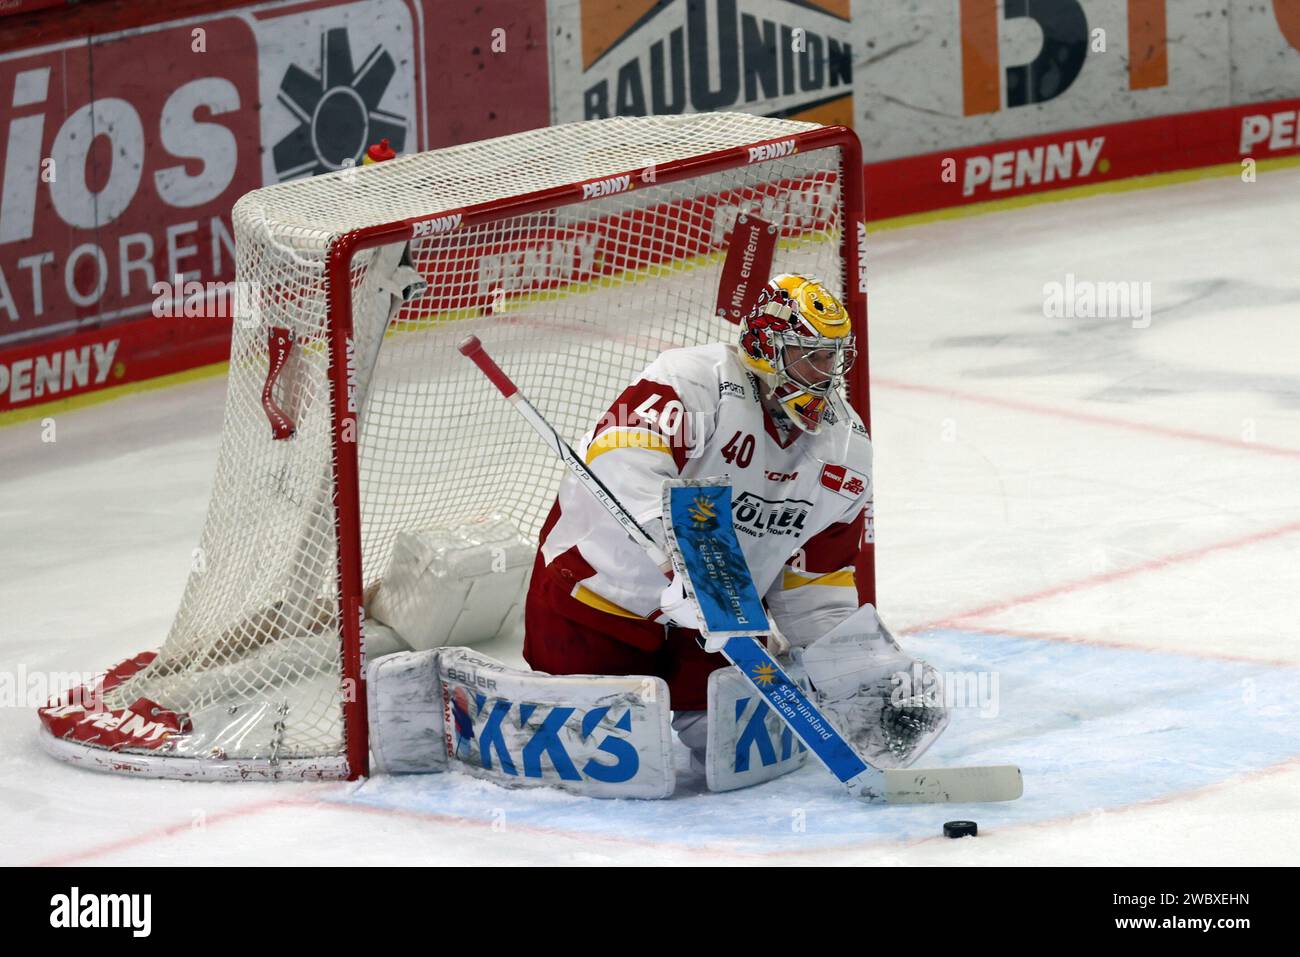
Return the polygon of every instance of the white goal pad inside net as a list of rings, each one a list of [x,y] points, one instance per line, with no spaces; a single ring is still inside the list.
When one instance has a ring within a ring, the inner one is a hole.
[[[815,273],[866,321],[860,250],[862,170],[852,135],[837,128],[733,113],[580,122],[421,154],[255,190],[233,208],[240,307],[234,323],[226,410],[212,497],[195,565],[162,648],[110,672],[99,702],[42,711],[45,744],[57,756],[99,768],[180,777],[346,777],[365,773],[364,689],[360,686],[362,601],[382,580],[399,534],[503,517],[533,543],[556,494],[563,467],[455,346],[473,333],[568,441],[576,441],[638,372],[665,349],[735,339],[737,327],[717,311],[727,241],[740,217],[756,217],[777,227],[773,271]],[[866,386],[864,357],[850,397],[861,408]]]

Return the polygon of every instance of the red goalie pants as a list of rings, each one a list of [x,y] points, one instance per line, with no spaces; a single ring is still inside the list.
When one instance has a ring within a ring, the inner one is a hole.
[[[663,678],[669,687],[672,710],[705,710],[707,702],[707,680],[710,673],[728,663],[721,654],[706,653],[697,643],[695,631],[676,628],[665,629],[650,622],[633,621],[593,609],[566,595],[539,561],[526,600],[524,658],[533,669],[553,674],[645,675]],[[647,630],[655,632],[655,645],[650,651],[614,636],[634,628],[639,643],[644,645]]]

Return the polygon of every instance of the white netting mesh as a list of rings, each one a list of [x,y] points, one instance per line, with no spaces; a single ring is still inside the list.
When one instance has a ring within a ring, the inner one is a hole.
[[[361,402],[359,449],[364,580],[368,587],[382,577],[396,534],[501,513],[534,537],[554,497],[562,467],[454,346],[473,332],[570,442],[581,435],[632,377],[665,348],[732,339],[736,328],[714,315],[725,236],[742,210],[754,213],[781,228],[775,270],[813,272],[842,292],[840,154],[823,148],[674,183],[639,182],[632,191],[412,241],[410,261],[428,287],[388,321],[395,247],[361,253],[353,263],[352,282]],[[121,707],[142,696],[195,717],[195,730],[181,754],[265,760],[343,754],[325,256],[333,240],[351,230],[465,207],[807,131],[810,124],[739,115],[705,115],[574,124],[398,159],[389,163],[260,189],[242,198],[234,210],[239,281],[256,284],[256,307],[238,316],[232,347],[227,407],[213,496],[201,544],[202,565],[191,574],[173,627],[156,661],[114,693],[109,706]],[[292,439],[274,441],[262,399],[268,368],[268,328],[290,329],[296,342],[273,395],[297,427]]]

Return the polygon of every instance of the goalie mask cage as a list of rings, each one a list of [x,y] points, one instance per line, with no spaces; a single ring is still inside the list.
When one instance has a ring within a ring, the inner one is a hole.
[[[815,273],[843,300],[853,316],[860,354],[848,382],[849,399],[868,423],[863,184],[859,142],[849,129],[737,113],[591,121],[537,130],[257,189],[234,206],[238,290],[223,430],[209,511],[177,616],[162,647],[109,670],[94,706],[61,701],[42,711],[43,745],[62,759],[101,769],[182,778],[355,778],[369,771],[362,632],[366,593],[381,579],[398,533],[465,523],[499,513],[534,540],[556,493],[563,467],[455,346],[474,333],[569,442],[579,439],[640,370],[667,348],[735,339],[736,327],[716,310],[727,241],[738,216],[755,215],[779,229],[772,271]],[[858,560],[862,599],[874,597],[870,543]]]

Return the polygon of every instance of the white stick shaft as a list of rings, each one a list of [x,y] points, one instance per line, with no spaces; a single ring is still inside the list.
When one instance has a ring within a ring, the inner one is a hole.
[[[560,458],[578,480],[610,513],[634,542],[644,549],[666,577],[672,574],[671,560],[651,537],[544,417],[520,392],[517,386],[491,358],[476,337],[469,337],[460,344],[460,351],[472,360],[525,420]]]
[[[628,535],[644,549],[666,576],[672,571],[671,562],[664,552],[570,446],[564,442],[538,410],[517,391],[509,399],[519,413],[557,454],[574,475],[620,524]]]

